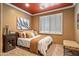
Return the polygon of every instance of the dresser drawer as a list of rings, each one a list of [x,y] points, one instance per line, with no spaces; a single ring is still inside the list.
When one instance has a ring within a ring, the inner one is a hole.
[[[15,48],[16,46],[16,35],[14,34],[11,34],[7,35],[3,35],[3,52],[6,52]]]

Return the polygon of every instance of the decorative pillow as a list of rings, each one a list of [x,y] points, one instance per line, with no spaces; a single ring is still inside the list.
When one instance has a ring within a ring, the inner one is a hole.
[[[22,33],[22,37],[25,38],[24,33]]]
[[[19,33],[19,37],[22,38],[24,38],[24,34],[23,33]]]
[[[32,33],[34,32],[28,31],[26,34],[28,38],[32,38]]]
[[[19,37],[24,38],[26,38],[26,33],[24,32],[19,32]]]
[[[36,36],[37,35],[39,34],[37,32],[33,30],[28,30],[30,31],[25,31],[19,32],[19,37],[26,38],[32,38]]]
[[[24,30],[23,35],[24,33],[24,38],[27,38],[26,32]]]
[[[38,35],[37,31],[34,31],[34,34],[37,35]]]
[[[36,36],[33,32],[32,34],[31,32],[32,38]]]
[[[37,32],[33,30],[30,30],[26,32],[28,38],[32,38],[36,36],[37,35],[39,34]]]

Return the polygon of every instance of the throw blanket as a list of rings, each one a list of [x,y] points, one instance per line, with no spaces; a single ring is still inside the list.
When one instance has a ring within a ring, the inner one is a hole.
[[[38,53],[38,44],[39,40],[40,40],[46,37],[46,35],[41,35],[40,37],[34,38],[35,39],[31,40],[30,49],[31,52]]]

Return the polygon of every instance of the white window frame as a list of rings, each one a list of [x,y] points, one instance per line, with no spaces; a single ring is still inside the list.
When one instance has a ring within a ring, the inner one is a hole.
[[[40,28],[42,26],[40,25],[40,21],[42,21],[40,20],[41,17],[45,17],[45,16],[41,16],[39,17],[39,33],[43,33],[43,34],[63,34],[63,13],[57,13],[57,14],[46,15],[46,16],[49,16],[49,18],[50,18],[52,15],[57,15],[60,14],[61,18],[60,20],[61,20],[61,24],[60,25],[61,25],[61,31],[60,32],[53,31],[51,32],[51,31],[45,32],[45,31],[42,31],[40,29],[42,29]],[[50,20],[50,19],[49,19]],[[56,23],[55,24],[56,24]],[[50,28],[50,27],[49,28]],[[56,29],[56,28],[55,29]]]

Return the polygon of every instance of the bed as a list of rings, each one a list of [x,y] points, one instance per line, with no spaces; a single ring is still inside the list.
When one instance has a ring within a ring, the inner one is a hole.
[[[17,40],[17,44],[18,46],[22,46],[23,47],[29,48],[31,52],[31,51],[34,52],[35,49],[37,48],[38,51],[37,52],[39,51],[42,55],[46,55],[46,51],[47,51],[48,47],[53,42],[53,39],[50,36],[47,36],[47,35],[45,36],[44,35],[37,35],[37,36],[31,38],[20,38],[19,36]],[[32,40],[34,40],[34,39],[37,40],[37,38],[40,38],[41,40],[38,40],[38,42],[37,43],[35,43],[36,41],[34,41],[34,43],[32,43]],[[40,38],[40,37],[43,37],[43,38]],[[36,53],[36,50],[35,53]],[[34,45],[35,45],[35,46]],[[36,46],[36,47],[35,47]]]

